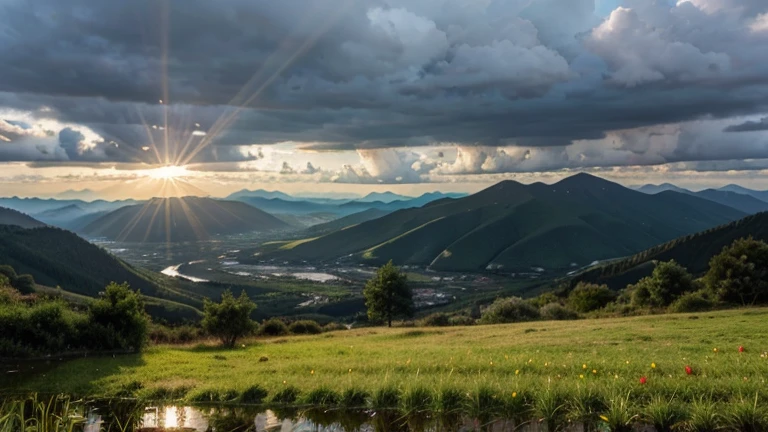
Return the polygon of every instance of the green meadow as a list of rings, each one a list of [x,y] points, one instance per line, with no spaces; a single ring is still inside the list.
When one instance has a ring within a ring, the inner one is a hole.
[[[224,349],[213,345],[179,346],[152,346],[142,354],[76,359],[28,380],[8,391],[19,392],[64,393],[87,396],[133,395],[154,398],[176,398],[194,400],[204,393],[216,400],[217,395],[237,395],[256,385],[265,390],[267,400],[288,389],[296,393],[298,403],[317,389],[340,394],[352,388],[372,395],[379,389],[396,389],[401,392],[419,388],[436,394],[446,387],[468,392],[484,386],[499,396],[534,395],[543,391],[571,393],[590,388],[602,394],[616,392],[640,399],[653,396],[673,397],[685,400],[701,397],[724,400],[768,398],[768,357],[768,309],[744,309],[708,313],[659,315],[625,318],[526,323],[464,327],[418,328],[366,328],[315,335],[246,340],[235,349]]]

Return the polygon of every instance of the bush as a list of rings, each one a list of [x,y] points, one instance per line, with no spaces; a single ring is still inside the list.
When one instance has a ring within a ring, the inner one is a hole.
[[[258,404],[265,400],[268,394],[268,393],[264,388],[257,384],[250,387],[245,390],[240,396],[240,402],[248,404]]]
[[[448,314],[439,312],[431,314],[424,318],[421,322],[422,326],[433,327],[437,327],[448,326],[452,325],[451,322],[451,318]]]
[[[310,320],[302,320],[293,322],[289,325],[288,330],[293,334],[317,334],[322,333],[322,329],[318,323],[314,321]]]
[[[530,321],[538,319],[540,315],[537,308],[518,297],[512,297],[508,298],[500,298],[494,301],[482,314],[480,322],[484,324],[494,324]]]
[[[263,322],[258,331],[259,335],[270,336],[278,336],[287,335],[289,332],[288,326],[281,320],[276,318],[272,318]]]
[[[668,311],[677,313],[694,312],[699,312],[711,310],[715,306],[714,302],[707,297],[702,291],[685,294],[681,296],[669,306]]]
[[[233,347],[237,339],[250,333],[254,330],[255,324],[250,318],[250,314],[257,307],[248,297],[244,290],[236,300],[230,291],[226,290],[222,294],[220,303],[215,303],[206,299],[204,303],[204,317],[202,323],[203,328],[211,335],[218,338],[224,346]]]
[[[768,302],[768,243],[750,238],[736,240],[731,245],[724,248],[721,253],[711,259],[710,268],[704,279],[708,289],[722,301],[726,302],[739,303],[743,305],[753,305]]]
[[[666,307],[679,297],[685,293],[695,291],[696,287],[693,278],[686,268],[681,266],[673,260],[668,262],[661,262],[657,264],[653,271],[651,276],[645,277],[629,288],[632,292],[632,303],[639,307],[653,306],[656,307]]]
[[[323,331],[326,332],[345,330],[347,330],[347,327],[343,324],[335,322],[331,322],[323,326]]]
[[[28,274],[19,275],[16,279],[13,285],[17,290],[23,294],[29,294],[34,293],[36,284],[32,276]]]
[[[462,315],[455,315],[450,318],[450,325],[455,326],[470,326],[475,324],[476,320],[470,316]]]
[[[149,338],[153,343],[160,344],[183,344],[192,342],[200,339],[203,335],[202,330],[197,327],[188,325],[176,327],[170,327],[155,324],[151,326],[149,333]]]
[[[578,312],[585,313],[600,309],[604,307],[609,303],[614,300],[616,296],[614,292],[609,289],[606,285],[598,285],[584,282],[580,282],[571,292],[568,297],[568,303],[571,308]]]
[[[574,320],[578,318],[578,314],[572,310],[565,307],[559,303],[550,303],[540,308],[540,313],[542,318],[548,320]]]
[[[89,317],[91,325],[90,337],[104,349],[117,349],[138,351],[146,344],[148,337],[149,318],[144,311],[144,303],[140,294],[131,290],[127,283],[117,284],[113,282],[107,286],[101,296],[90,304],[89,311]]]

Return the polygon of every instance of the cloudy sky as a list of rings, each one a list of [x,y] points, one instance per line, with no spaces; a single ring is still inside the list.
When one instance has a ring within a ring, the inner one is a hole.
[[[629,185],[670,181],[696,189],[735,183],[768,190],[768,3],[764,0],[479,0],[0,0],[0,195],[55,195],[67,189],[92,189],[107,197],[152,196],[154,180],[172,178],[215,196],[244,188],[279,189],[296,193],[363,193],[376,190],[416,193],[432,190],[473,191],[503,179],[552,181],[577,171],[589,171]]]

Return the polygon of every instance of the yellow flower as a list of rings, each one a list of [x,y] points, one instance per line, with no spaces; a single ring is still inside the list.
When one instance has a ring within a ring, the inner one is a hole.
[[[630,361],[628,360],[627,359],[626,364],[630,364]]]
[[[713,352],[717,353],[718,352],[718,348],[714,348],[713,351]]]
[[[584,375],[582,374],[580,374],[579,377],[580,379],[584,379]]]
[[[287,383],[284,379],[283,384],[285,385]]]
[[[315,371],[313,370],[311,370],[310,374],[313,375],[314,375]]]
[[[520,371],[521,370],[516,370],[515,373],[515,375],[519,375]]]
[[[352,369],[350,367],[349,372],[350,373],[352,373]]]
[[[656,366],[655,361],[654,363],[651,363],[651,368],[654,368],[655,370]]]
[[[516,398],[517,397],[517,393],[515,392],[512,393],[512,398]]]
[[[600,415],[600,417],[603,421],[607,422],[610,420],[604,415]]]
[[[597,374],[597,370],[595,369],[593,369],[592,372],[593,374]]]
[[[490,361],[490,366],[493,366],[493,361]]]
[[[587,369],[587,365],[585,364],[583,364],[582,368],[586,370]]]
[[[619,377],[617,374],[613,377],[616,379],[620,378]]]

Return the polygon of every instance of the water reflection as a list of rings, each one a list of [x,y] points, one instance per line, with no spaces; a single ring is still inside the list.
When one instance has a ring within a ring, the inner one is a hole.
[[[194,407],[155,406],[146,408],[135,426],[139,432],[162,432],[168,430],[191,432],[215,432],[219,431],[236,432],[284,432],[303,431],[326,432],[454,432],[484,431],[491,432],[523,431],[534,432],[547,430],[535,424],[522,425],[507,421],[500,420],[482,424],[478,421],[454,416],[445,417],[423,414],[407,416],[395,411],[384,411],[307,408],[303,409],[289,408],[262,410],[246,407]],[[564,430],[571,432],[584,431],[578,424]]]

